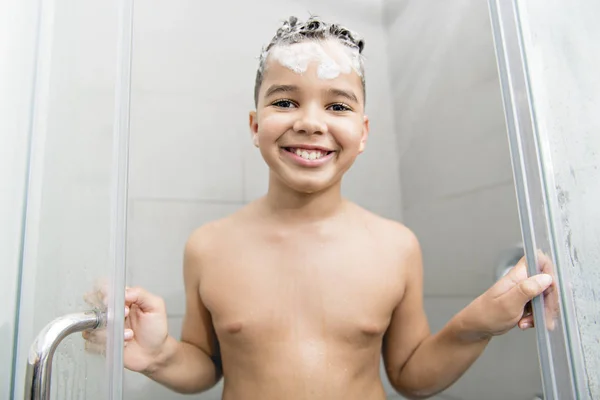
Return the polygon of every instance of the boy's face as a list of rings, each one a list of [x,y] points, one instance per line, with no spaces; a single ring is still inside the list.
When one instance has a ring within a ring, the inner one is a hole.
[[[292,45],[268,58],[265,75],[260,90],[256,112],[250,112],[250,126],[254,141],[273,174],[287,186],[299,192],[310,193],[321,191],[340,181],[342,177],[365,147],[369,126],[368,119],[364,114],[364,97],[361,79],[355,71],[347,68],[349,59],[344,59],[344,45],[331,41],[323,43],[307,42]],[[318,56],[318,52],[325,57],[329,56],[326,62]]]

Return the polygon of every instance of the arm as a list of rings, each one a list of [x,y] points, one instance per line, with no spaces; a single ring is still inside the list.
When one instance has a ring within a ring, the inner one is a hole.
[[[445,327],[435,335],[431,335],[423,309],[422,290],[423,273],[421,252],[417,241],[413,235],[404,267],[406,272],[406,284],[404,297],[393,313],[392,319],[384,340],[383,354],[388,376],[394,388],[406,397],[419,399],[430,397],[452,385],[473,363],[481,354],[493,336],[505,333],[523,319],[523,307],[529,300],[543,292],[549,285],[543,282],[542,274],[527,279],[524,262],[520,262],[507,276],[451,319]]]
[[[196,393],[207,390],[216,384],[222,375],[218,342],[212,325],[211,316],[200,298],[199,289],[201,262],[201,252],[198,247],[198,233],[194,233],[186,245],[184,257],[184,279],[186,298],[186,310],[183,323],[181,341],[177,340],[171,336],[167,337],[158,355],[150,365],[142,372],[152,379],[177,392],[184,393]]]
[[[482,351],[485,343],[474,346],[466,351],[452,339],[453,335],[443,331],[432,337],[423,306],[423,271],[421,250],[416,238],[411,233],[406,251],[406,257],[403,266],[405,281],[405,291],[402,299],[392,314],[392,318],[383,342],[383,356],[387,374],[392,386],[406,398],[427,398],[439,392],[452,384],[466,370]]]

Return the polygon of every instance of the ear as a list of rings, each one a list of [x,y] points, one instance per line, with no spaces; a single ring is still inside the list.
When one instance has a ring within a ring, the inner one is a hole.
[[[363,152],[365,149],[370,129],[368,116],[365,115],[364,118],[363,125],[363,129],[361,137],[361,140],[359,148],[359,154]]]
[[[249,125],[253,143],[255,147],[258,147],[258,125],[257,112],[252,110],[249,114]]]

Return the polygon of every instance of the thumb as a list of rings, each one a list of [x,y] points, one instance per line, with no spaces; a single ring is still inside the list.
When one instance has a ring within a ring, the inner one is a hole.
[[[139,307],[142,312],[146,312],[150,313],[157,312],[163,312],[165,309],[164,301],[159,297],[152,294],[141,288],[137,287],[135,288],[127,288],[125,295],[125,301],[127,306],[136,305]]]
[[[516,303],[515,307],[523,308],[525,304],[544,292],[552,283],[553,280],[551,275],[547,274],[538,274],[521,281],[508,292],[506,294]]]

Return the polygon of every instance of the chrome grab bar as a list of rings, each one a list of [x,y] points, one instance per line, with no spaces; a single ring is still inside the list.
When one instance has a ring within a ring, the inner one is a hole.
[[[80,332],[87,330],[102,328],[106,326],[106,313],[98,311],[87,311],[66,315],[58,318],[46,325],[38,335],[31,347],[29,352],[26,375],[25,390],[25,396],[24,400],[50,400],[51,390],[51,383],[52,361],[56,349],[63,339],[73,333]]]

